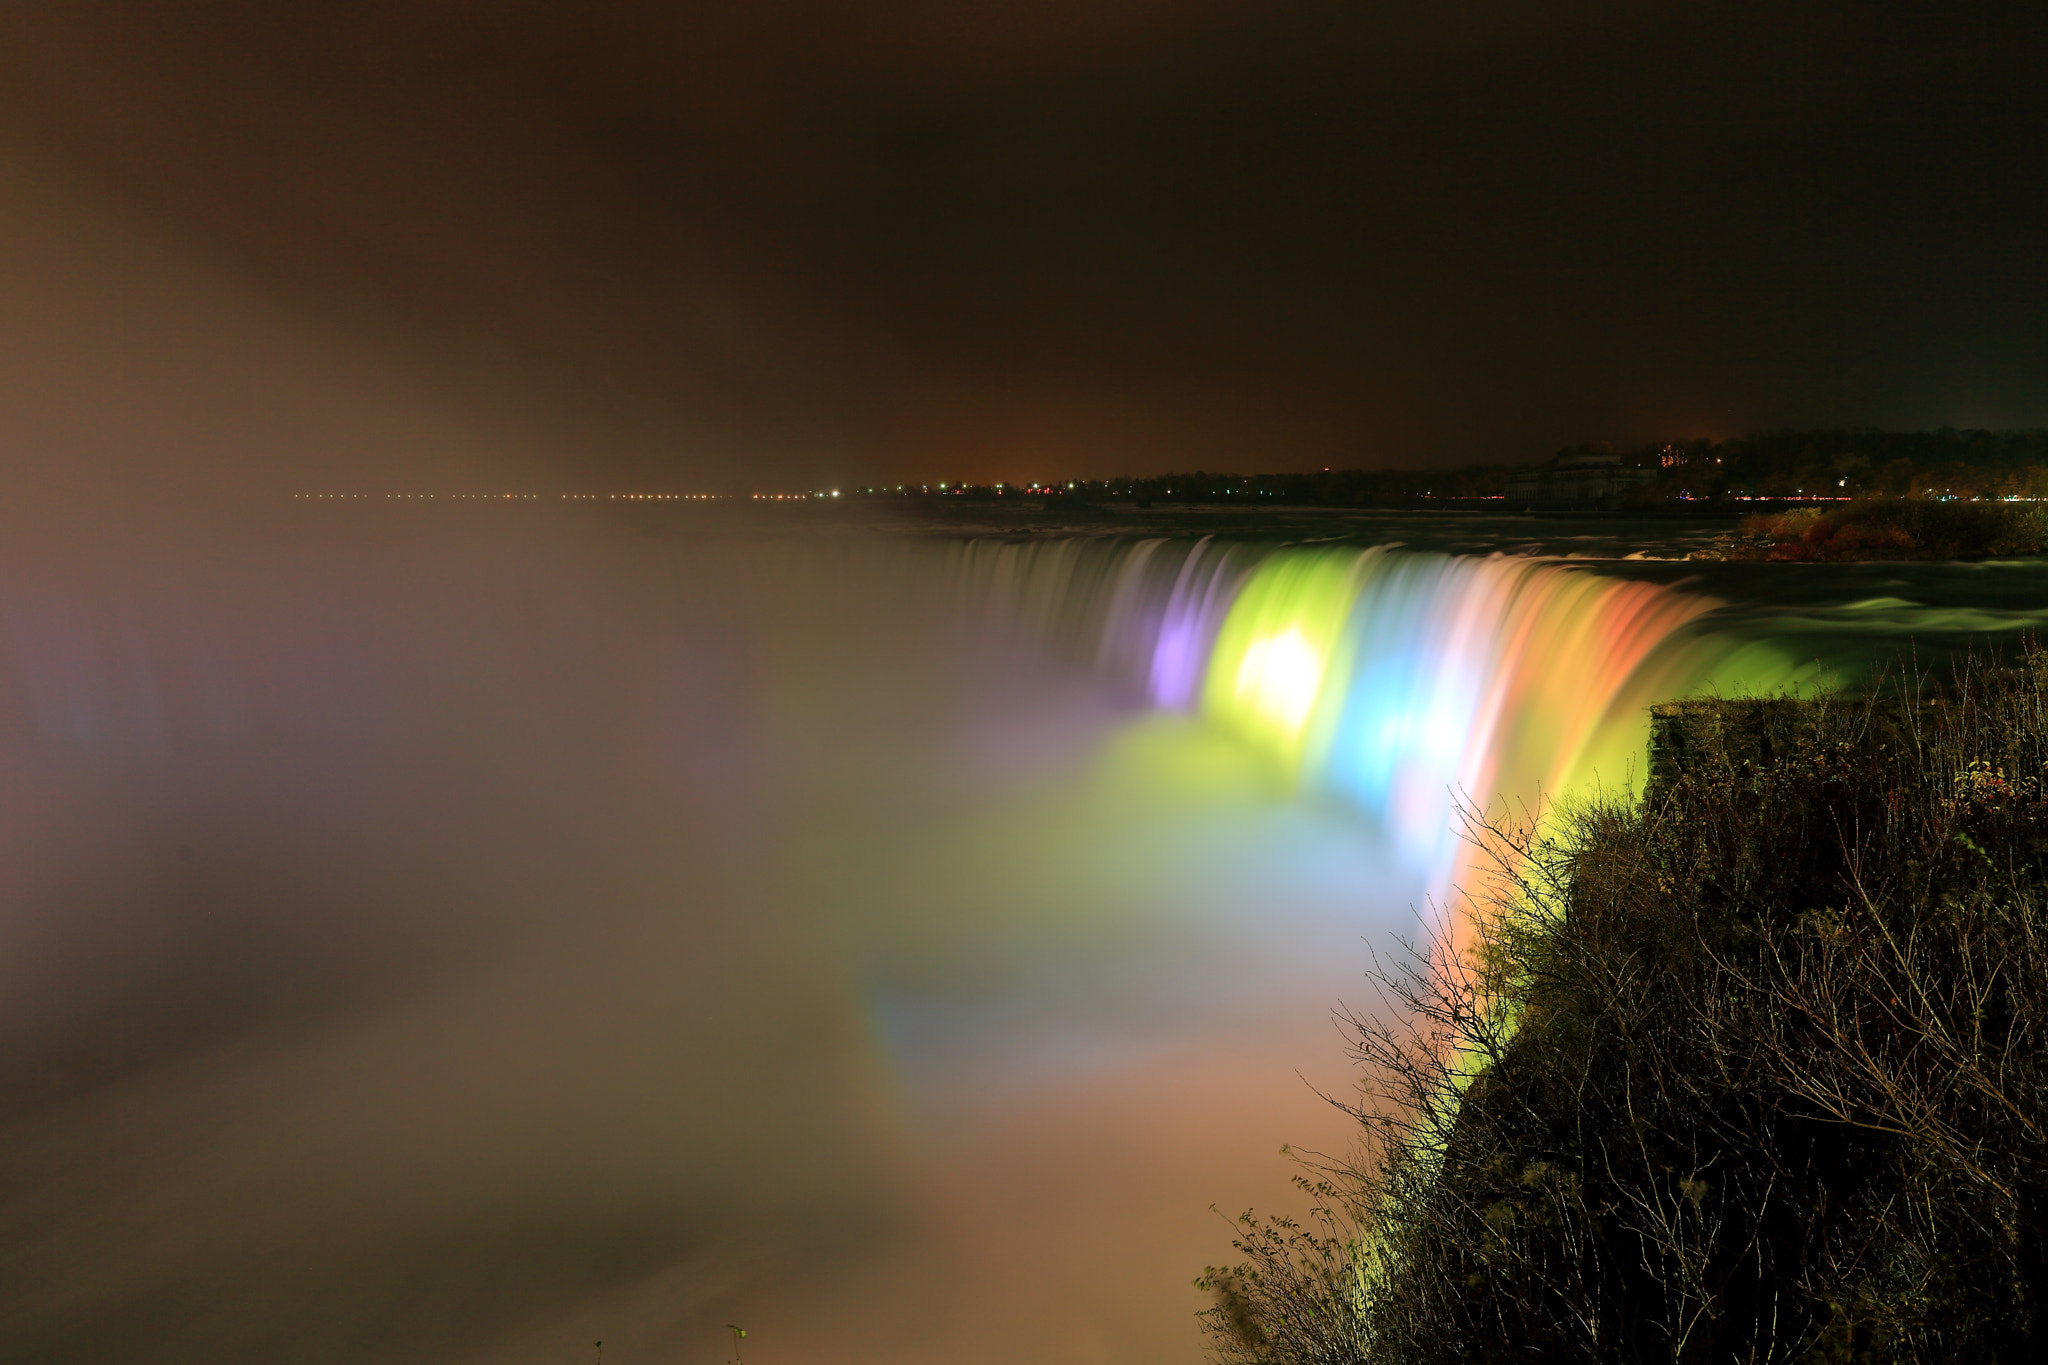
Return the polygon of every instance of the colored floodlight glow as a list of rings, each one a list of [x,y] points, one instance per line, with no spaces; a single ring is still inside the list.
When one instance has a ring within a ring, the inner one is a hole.
[[[1288,550],[1266,556],[1249,576],[1205,575],[1218,593],[1189,591],[1187,569],[1156,616],[1149,682],[1155,703],[1177,704],[1176,678],[1201,668],[1201,712],[1279,761],[1289,781],[1339,797],[1374,820],[1438,894],[1459,880],[1467,854],[1458,836],[1461,805],[1526,814],[1596,790],[1622,791],[1641,782],[1650,703],[1705,688],[1751,691],[1786,685],[1796,672],[1772,650],[1744,658],[1690,629],[1714,600],[1529,559],[1455,557],[1334,548]]]
[[[1309,741],[1319,701],[1333,673],[1343,673],[1343,631],[1355,601],[1356,552],[1288,551],[1269,557],[1240,589],[1217,636],[1208,661],[1203,710],[1239,731],[1257,739],[1291,769],[1314,747]]]
[[[1234,682],[1238,702],[1262,720],[1289,731],[1298,731],[1308,718],[1322,681],[1323,658],[1295,627],[1278,635],[1257,640],[1246,648]]]
[[[1638,790],[1645,776],[1650,705],[1673,696],[1760,694],[1807,683],[1818,668],[1774,641],[1741,641],[1706,626],[1718,604],[1705,596],[1530,557],[1460,557],[1379,548],[1265,547],[1161,539],[1102,549],[1066,544],[976,543],[959,551],[972,577],[1023,621],[1085,647],[1096,663],[1157,708],[1196,712],[1209,739],[1259,761],[1278,788],[1317,794],[1366,818],[1404,869],[1438,898],[1482,872],[1461,833],[1470,814],[1515,824],[1596,796]],[[1060,606],[1076,589],[1088,595],[1088,611],[1070,616]]]

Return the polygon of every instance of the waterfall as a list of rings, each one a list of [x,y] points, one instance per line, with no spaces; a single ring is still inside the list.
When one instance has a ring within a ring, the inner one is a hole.
[[[1186,1275],[1222,1252],[1201,1208],[1271,1202],[1280,1140],[1336,1151],[1350,1123],[1319,1099],[1348,1081],[1326,1010],[1359,992],[1366,950],[1412,934],[1429,897],[1460,883],[1455,799],[1530,801],[1638,778],[1649,703],[1732,675],[1765,687],[1775,641],[1901,619],[1905,606],[1770,612],[1743,637],[1711,598],[1556,561],[1186,538],[955,540],[870,536],[670,540],[527,522],[497,528],[407,516],[209,540],[0,550],[0,1135],[0,1214],[21,1230],[0,1275],[0,1312],[69,1361],[156,1361],[293,1359],[334,1324],[369,1324],[331,1359],[552,1361],[573,1341],[639,1342],[638,1359],[745,1320],[791,1358],[860,1362],[1193,1360]],[[1043,1338],[1048,1302],[1074,1334]]]
[[[1641,782],[1649,703],[1702,686],[1724,649],[1690,628],[1719,604],[1715,599],[1653,584],[1610,578],[1578,565],[1520,557],[1461,557],[1380,547],[1262,547],[1202,541],[968,543],[957,548],[956,574],[975,610],[1036,636],[1065,657],[1102,672],[1125,695],[1147,706],[1191,711],[1266,755],[1292,787],[1343,801],[1379,826],[1440,894],[1458,872],[1457,806],[1528,811],[1564,795],[1634,790]]]

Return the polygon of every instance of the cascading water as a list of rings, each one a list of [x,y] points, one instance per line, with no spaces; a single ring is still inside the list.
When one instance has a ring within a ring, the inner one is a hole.
[[[1192,711],[1264,754],[1292,788],[1338,797],[1389,832],[1402,857],[1440,894],[1457,874],[1457,806],[1505,801],[1532,813],[1543,800],[1592,789],[1624,794],[1641,781],[1649,704],[1715,685],[1777,686],[1795,671],[1754,661],[1738,677],[1719,670],[1733,646],[1690,629],[1719,604],[1712,598],[1524,557],[1459,557],[1383,548],[1279,548],[1149,540],[1134,542],[973,543],[960,548],[957,573],[971,595],[1155,707]]]
[[[1915,608],[1887,584],[1844,607],[1782,604],[1744,630],[1702,594],[1557,562],[1203,540],[952,541],[750,534],[672,542],[569,523],[456,521],[427,516],[305,523],[289,535],[0,548],[0,1032],[0,1351],[73,1360],[548,1363],[599,1337],[624,1361],[705,1355],[731,1320],[788,1360],[1043,1365],[1199,1359],[1188,1278],[1225,1240],[1204,1209],[1284,1199],[1277,1143],[1342,1144],[1349,1129],[1295,1074],[1333,1092],[1348,1076],[1326,1012],[1358,989],[1367,939],[1384,944],[1456,881],[1455,800],[1530,800],[1638,777],[1648,702],[1701,687],[1767,687],[1792,676],[1785,640],[1911,628]],[[1986,615],[1972,581],[1970,632],[2034,620]]]

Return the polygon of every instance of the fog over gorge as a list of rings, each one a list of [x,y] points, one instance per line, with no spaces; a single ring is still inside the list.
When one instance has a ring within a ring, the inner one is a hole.
[[[1257,926],[1302,921],[1355,944],[1354,841],[1245,787],[1195,801],[1102,769],[1101,742],[1130,715],[1126,700],[964,612],[943,548],[747,525],[695,545],[551,508],[323,507],[291,499],[377,450],[419,482],[514,477],[478,456],[489,435],[143,239],[19,192],[10,201],[9,247],[50,267],[9,277],[9,419],[18,435],[5,518],[5,843],[0,1002],[0,1332],[10,1356],[101,1360],[552,1360],[602,1337],[619,1358],[690,1358],[737,1315],[768,1359],[1046,1359],[1190,1350],[1188,1276],[1222,1241],[1207,1200],[1240,1201],[1278,1182],[1277,1142],[1333,1129],[1296,1077],[1265,1065],[1276,1031],[1333,1064],[1324,1010],[1356,963],[1280,1019],[1265,998],[1303,943],[1243,954]]]
[[[1343,1154],[1358,1128],[1324,1100],[1356,1084],[1333,1008],[1379,1008],[1366,972],[1432,932],[1471,854],[1455,837],[1456,805],[1639,782],[1649,703],[1690,690],[1804,684],[1910,637],[1934,651],[2048,626],[2029,567],[1837,565],[1795,581],[1774,565],[1678,563],[1699,523],[1659,534],[1668,560],[1621,561],[1629,530],[1483,518],[1211,521],[1209,508],[1075,527],[855,499],[759,503],[747,494],[1214,470],[1417,469],[1523,462],[1570,441],[1676,439],[1798,424],[2040,424],[2048,294],[2037,243],[2040,12],[2010,5],[1976,29],[1934,5],[1892,4],[1849,45],[1819,8],[1576,2],[1540,18],[1488,0],[1413,15],[1306,1],[1129,0],[1097,5],[478,3],[278,7],[233,0],[0,3],[0,1361],[521,1365],[725,1360],[743,1324],[746,1365],[1194,1365],[1198,1271],[1230,1257],[1228,1214],[1300,1209],[1280,1147]],[[1861,118],[1903,127],[1893,157],[1842,155]]]

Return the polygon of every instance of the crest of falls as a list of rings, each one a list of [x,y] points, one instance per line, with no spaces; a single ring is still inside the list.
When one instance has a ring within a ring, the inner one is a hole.
[[[1553,561],[1183,539],[1005,542],[810,536],[663,537],[407,516],[292,523],[290,536],[0,546],[0,1213],[20,1235],[0,1251],[0,1313],[27,1354],[94,1365],[291,1360],[543,1365],[601,1337],[625,1359],[666,1359],[744,1321],[786,1359],[1053,1365],[1198,1359],[1187,1274],[1222,1248],[1204,1208],[1271,1202],[1277,1142],[1340,1144],[1348,1131],[1296,1073],[1332,1094],[1347,1075],[1326,1011],[1359,985],[1362,934],[1384,943],[1457,880],[1456,799],[1525,801],[1640,778],[1649,703],[1702,688],[1774,687],[1785,675],[1769,641],[1901,627],[1907,605],[1774,606],[1741,637],[1714,598]],[[1970,630],[1988,609],[1970,581]]]
[[[1708,686],[1772,686],[1789,680],[1784,669],[1730,669],[1732,647],[1696,628],[1718,601],[1665,586],[1606,577],[1578,565],[1520,557],[1459,557],[1382,547],[1274,548],[1206,539],[962,544],[955,572],[971,610],[1035,636],[1056,651],[1105,675],[1130,698],[1152,707],[1190,712],[1260,751],[1290,788],[1340,800],[1373,820],[1437,892],[1456,869],[1458,807],[1465,803],[1524,811],[1571,792],[1634,790],[1642,780],[1649,704]]]

